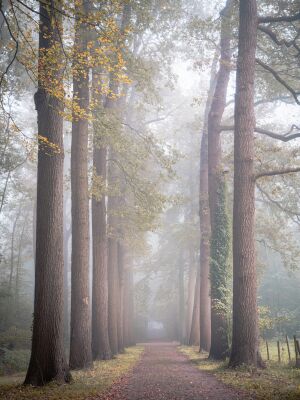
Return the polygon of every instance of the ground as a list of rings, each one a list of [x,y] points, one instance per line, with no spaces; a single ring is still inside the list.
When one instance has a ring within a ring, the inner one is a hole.
[[[112,387],[110,391],[101,396],[96,397],[95,400],[108,400],[112,399],[121,400],[210,400],[221,400],[252,399],[252,397],[239,390],[231,388],[220,381],[212,374],[197,369],[193,363],[182,353],[178,349],[176,343],[151,343],[145,345],[145,350],[140,360],[131,373],[122,379]]]
[[[73,372],[73,382],[68,385],[59,386],[51,384],[41,388],[25,387],[21,385],[24,375],[20,374],[10,377],[0,377],[0,399],[11,400],[176,400],[247,400],[253,399],[260,400],[300,400],[300,370],[292,367],[288,360],[279,364],[276,360],[276,346],[266,370],[258,370],[243,368],[235,370],[227,369],[227,363],[207,360],[207,354],[199,354],[197,347],[179,346],[175,343],[149,343],[127,349],[125,353],[117,356],[114,360],[95,362],[93,368],[89,370]]]
[[[257,400],[300,400],[300,369],[295,368],[295,357],[289,361],[286,349],[282,348],[282,353],[286,353],[282,356],[280,364],[278,361],[277,352],[277,343],[274,341],[269,343],[270,355],[270,361],[267,362],[267,369],[257,369],[242,367],[234,370],[227,368],[228,360],[224,361],[216,361],[207,359],[207,354],[200,354],[197,347],[180,346],[179,350],[184,353],[197,368],[208,373],[212,374],[227,385],[245,391],[251,395]],[[267,360],[267,357],[264,343],[262,343],[260,348],[263,359]]]
[[[138,361],[143,351],[143,346],[136,346],[126,349],[124,354],[119,355],[113,359],[108,361],[96,361],[92,369],[80,371],[73,371],[72,376],[73,380],[71,384],[60,386],[53,384],[42,387],[36,388],[28,386],[27,387],[21,386],[25,376],[24,373],[11,376],[0,377],[0,399],[11,400],[85,400],[104,392],[108,389],[121,377],[128,373]]]

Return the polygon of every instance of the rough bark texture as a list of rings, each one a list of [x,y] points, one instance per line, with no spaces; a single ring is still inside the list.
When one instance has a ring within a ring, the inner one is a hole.
[[[234,198],[233,221],[233,326],[232,349],[229,365],[235,367],[243,364],[257,366],[258,360],[257,298],[254,231],[255,205],[255,186],[253,170],[254,148],[254,136],[255,118],[253,102],[254,102],[255,61],[257,26],[257,9],[256,0],[240,1],[240,8],[239,37],[236,84],[234,145]]]
[[[71,237],[71,227],[67,228],[66,225],[66,201],[64,201],[64,340],[65,346],[69,346],[70,329],[69,296],[69,241]]]
[[[131,267],[128,262],[128,257],[127,255],[124,269],[124,273],[123,277],[124,281],[123,302],[123,337],[124,347],[132,346],[134,342],[132,334],[133,312],[133,308],[131,308],[131,297],[133,294],[133,289],[131,284],[131,280],[132,274]]]
[[[135,345],[134,324],[134,296],[133,277],[133,273],[132,266],[127,260],[125,269],[124,274],[124,307],[123,311],[124,315],[124,346],[126,347]]]
[[[189,341],[193,320],[193,316],[194,306],[196,298],[195,294],[197,293],[196,284],[197,274],[197,270],[195,262],[195,256],[194,252],[191,247],[189,250],[189,267],[188,286],[187,301],[186,324],[186,336]],[[199,319],[199,311],[197,317],[197,323],[200,328]],[[200,301],[200,287],[198,286],[199,303]],[[200,337],[200,331],[199,333],[199,339]]]
[[[99,193],[100,197],[94,195],[92,201],[92,221],[93,243],[93,280],[92,303],[92,350],[94,359],[111,359],[111,353],[108,334],[108,282],[107,259],[107,234],[106,211],[106,198],[104,193]],[[95,120],[94,127],[94,137],[93,160],[94,172],[102,181],[106,187],[107,171],[106,163],[107,153],[107,148],[104,142],[101,143],[101,133],[98,129],[97,119]],[[93,70],[93,87],[97,86],[98,75]],[[94,91],[94,95],[96,103],[101,103],[100,95]]]
[[[89,208],[88,185],[88,123],[89,95],[89,70],[87,65],[82,65],[87,54],[87,25],[81,18],[76,22],[75,33],[75,42],[74,47],[77,58],[74,63],[73,82],[73,99],[74,107],[72,127],[71,168],[72,214],[72,256],[71,299],[70,366],[72,369],[78,369],[90,367],[92,363],[91,338],[90,304],[89,287]],[[87,2],[81,2],[81,15],[87,15]]]
[[[196,279],[195,292],[193,308],[192,320],[190,334],[188,338],[189,338],[189,345],[199,345],[200,343],[200,322],[199,318],[200,312],[200,269],[198,269]]]
[[[218,53],[216,52],[212,63],[211,72],[210,83],[204,115],[204,122],[200,150],[200,186],[199,205],[200,227],[200,312],[200,351],[209,351],[211,342],[211,309],[210,286],[209,272],[210,242],[210,217],[209,210],[208,187],[208,146],[207,129],[208,115],[212,100],[215,87],[217,58]]]
[[[178,302],[179,312],[179,325],[178,323],[179,342],[184,345],[186,340],[185,335],[185,314],[184,293],[184,262],[183,257],[179,257],[178,274],[178,292],[179,296],[178,298],[179,304]]]
[[[37,194],[36,245],[34,315],[33,324],[31,357],[24,384],[41,385],[54,380],[61,383],[70,381],[70,377],[64,354],[63,341],[63,327],[64,323],[63,312],[64,308],[63,281],[64,272],[63,249],[63,165],[64,161],[63,144],[63,119],[61,114],[63,106],[60,100],[51,96],[44,87],[45,64],[40,60],[46,49],[51,49],[53,43],[60,48],[60,34],[56,29],[60,28],[61,18],[58,12],[54,17],[54,2],[48,1],[40,4],[39,63],[39,75],[38,90],[35,96],[35,103],[38,115],[38,128],[39,136],[38,159]],[[62,84],[62,71],[58,69],[53,69],[50,75],[52,79],[57,79],[58,85]],[[42,138],[45,138],[56,147],[48,146]]]
[[[226,103],[226,98],[231,68],[231,40],[232,32],[230,28],[230,17],[233,0],[227,0],[226,6],[221,13],[222,19],[220,45],[220,60],[215,89],[208,118],[208,178],[211,231],[216,233],[215,216],[217,210],[218,188],[221,172],[221,159],[222,155],[220,135],[220,126]],[[215,285],[219,283],[211,279],[211,338],[210,357],[217,359],[224,359],[228,354],[228,344],[227,335],[228,327],[226,315],[218,305],[224,299],[213,298],[213,296],[221,293]],[[220,265],[220,269],[228,266]]]
[[[124,257],[125,257],[123,245],[119,242],[118,245],[118,274],[119,294],[118,299],[119,303],[118,308],[118,349],[120,353],[124,352],[124,316],[123,318],[124,312]]]
[[[119,345],[118,340],[118,320],[119,312],[118,308],[119,302],[118,271],[118,243],[115,237],[111,234],[108,240],[108,308],[108,328],[110,345],[111,351],[113,355],[117,354]],[[115,208],[114,205],[115,199],[110,197],[108,205],[109,218],[108,223],[110,229],[116,226],[115,218],[112,214]]]

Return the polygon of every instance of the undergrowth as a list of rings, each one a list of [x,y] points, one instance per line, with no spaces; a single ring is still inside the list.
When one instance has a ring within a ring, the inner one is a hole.
[[[21,386],[24,379],[24,375],[20,375],[8,377],[2,377],[0,380],[0,399],[13,400],[83,400],[101,393],[106,390],[119,378],[133,368],[133,367],[139,359],[143,351],[143,346],[137,346],[135,347],[127,348],[124,354],[121,354],[112,360],[95,362],[93,368],[89,370],[79,371],[73,371],[72,374],[73,379],[71,384],[59,385],[53,383],[42,387]]]
[[[258,400],[300,400],[300,370],[295,368],[291,364],[285,363],[278,363],[274,361],[267,362],[267,368],[262,370],[244,367],[236,369],[231,369],[227,368],[228,361],[224,362],[207,359],[208,354],[200,354],[197,347],[180,346],[180,351],[187,355],[192,362],[201,370],[211,373],[224,383],[232,387],[243,390],[254,396]]]

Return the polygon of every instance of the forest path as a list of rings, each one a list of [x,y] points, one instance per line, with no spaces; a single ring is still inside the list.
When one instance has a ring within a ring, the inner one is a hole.
[[[98,399],[109,400],[113,399],[122,400],[211,400],[226,400],[249,399],[251,398],[225,385],[219,381],[211,374],[201,371],[187,359],[187,357],[178,351],[176,344],[170,343],[147,343],[142,357],[130,374],[123,378],[111,388],[111,390],[104,395],[99,396]]]

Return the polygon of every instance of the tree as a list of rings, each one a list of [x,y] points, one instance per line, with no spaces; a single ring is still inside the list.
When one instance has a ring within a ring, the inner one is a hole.
[[[210,285],[209,271],[210,249],[210,236],[211,232],[209,203],[208,190],[208,134],[207,130],[208,126],[208,116],[215,88],[217,53],[215,53],[211,68],[210,86],[208,91],[206,104],[205,106],[203,130],[200,147],[200,165],[199,206],[200,228],[200,284],[200,350],[209,351],[211,344],[211,308]]]
[[[92,308],[92,350],[94,359],[111,359],[111,354],[108,333],[108,282],[107,259],[107,239],[106,186],[107,164],[106,166],[107,152],[107,145],[99,121],[99,115],[101,108],[101,93],[97,92],[97,88],[100,76],[97,72],[97,68],[93,68],[93,85],[94,101],[96,105],[94,112],[95,116],[94,122],[93,159],[94,174],[93,187],[97,184],[97,190],[93,190],[92,207],[93,256],[93,275]]]
[[[219,241],[219,234],[221,230],[227,228],[218,226],[220,219],[219,214],[221,210],[218,204],[223,187],[222,166],[222,153],[220,137],[221,132],[220,125],[226,104],[226,98],[231,69],[231,19],[233,4],[233,0],[227,0],[226,5],[220,14],[222,19],[221,24],[220,51],[220,56],[219,69],[216,78],[216,85],[208,117],[208,179],[211,232],[211,240],[216,247],[216,240]],[[218,275],[223,276],[228,268],[228,261],[224,255],[228,255],[228,251],[218,253],[217,249],[211,247],[211,325],[211,340],[210,357],[217,359],[224,359],[228,353],[227,324],[226,307],[220,307],[220,304],[226,302],[226,297],[224,288],[220,289],[220,283],[218,279]],[[220,243],[220,246],[228,247],[228,244]],[[222,281],[222,285],[226,284],[226,279]],[[221,240],[225,240],[224,236]]]
[[[255,184],[253,168],[254,152],[254,129],[255,125],[254,104],[255,58],[257,30],[257,7],[256,0],[240,1],[239,16],[239,30],[235,109],[234,118],[235,122],[234,141],[234,193],[233,216],[233,327],[232,346],[229,365],[235,367],[243,364],[256,366],[259,364],[258,347],[257,302],[257,290],[255,256],[254,226],[255,208]]]
[[[63,345],[63,328],[64,324],[63,311],[63,279],[64,273],[63,250],[63,164],[64,160],[63,145],[63,100],[55,96],[55,91],[63,91],[63,66],[61,62],[61,15],[57,3],[51,0],[40,3],[38,90],[35,95],[35,103],[38,115],[38,130],[39,134],[38,153],[37,207],[36,230],[35,291],[31,357],[24,384],[42,385],[54,380],[61,383],[70,381],[70,376],[65,359]]]
[[[77,19],[75,25],[74,58],[73,65],[73,99],[72,124],[71,171],[72,218],[71,295],[71,317],[70,340],[70,368],[77,369],[90,367],[92,363],[90,310],[89,281],[89,202],[88,179],[88,126],[89,104],[89,75],[88,52],[88,26],[87,21],[89,9],[89,2],[82,1],[78,4]]]

